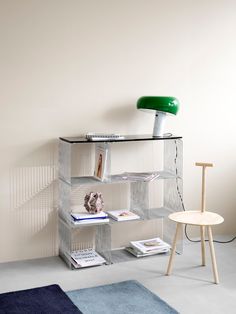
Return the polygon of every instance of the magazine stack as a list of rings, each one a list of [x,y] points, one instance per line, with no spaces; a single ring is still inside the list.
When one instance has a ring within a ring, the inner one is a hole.
[[[132,241],[130,242],[130,246],[125,249],[132,254],[137,257],[141,257],[159,254],[162,253],[166,253],[170,251],[170,245],[159,238],[154,238],[150,239],[137,241]]]
[[[81,268],[95,266],[102,265],[106,263],[106,260],[100,255],[92,248],[87,248],[89,249],[85,249],[74,251],[71,254],[71,261],[74,267],[77,268]]]

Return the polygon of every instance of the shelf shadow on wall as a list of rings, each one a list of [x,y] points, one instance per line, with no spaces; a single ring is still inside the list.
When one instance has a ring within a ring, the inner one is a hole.
[[[14,245],[15,247],[12,259],[31,258],[48,256],[57,254],[57,201],[57,141],[53,140],[39,147],[19,160],[10,170],[10,218],[12,224],[14,224],[14,232],[15,238]]]

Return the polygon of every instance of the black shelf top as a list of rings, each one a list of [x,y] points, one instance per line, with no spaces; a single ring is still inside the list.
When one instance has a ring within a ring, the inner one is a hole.
[[[122,135],[125,137],[121,139],[110,139],[93,141],[87,140],[85,136],[71,137],[60,137],[59,139],[66,142],[73,144],[74,143],[89,143],[108,142],[121,142],[136,141],[140,141],[159,140],[165,140],[180,139],[183,137],[181,136],[177,136],[173,135],[158,137],[153,137],[153,136],[149,134],[147,135]]]

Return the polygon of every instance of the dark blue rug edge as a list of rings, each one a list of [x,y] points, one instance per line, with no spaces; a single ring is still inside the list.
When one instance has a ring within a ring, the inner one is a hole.
[[[69,313],[75,313],[79,314],[82,313],[78,308],[71,300],[66,293],[58,284],[50,284],[50,285],[32,288],[14,291],[2,293],[0,295],[0,314],[23,314],[21,313],[27,314],[62,313],[66,311]]]

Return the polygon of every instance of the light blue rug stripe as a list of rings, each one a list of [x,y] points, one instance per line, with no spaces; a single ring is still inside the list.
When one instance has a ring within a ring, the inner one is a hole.
[[[80,310],[85,314],[159,314],[177,314],[178,312],[157,296],[135,280],[131,280],[107,285],[66,292],[69,297]]]

